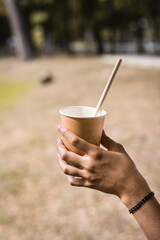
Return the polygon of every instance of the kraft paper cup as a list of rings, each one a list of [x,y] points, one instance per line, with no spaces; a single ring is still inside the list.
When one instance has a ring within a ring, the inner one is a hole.
[[[95,145],[99,146],[100,144],[103,128],[106,111],[102,110],[101,109],[98,115],[94,117],[95,109],[94,107],[78,106],[67,106],[69,107],[64,107],[60,109],[61,118],[62,126],[70,130],[74,133],[88,142]],[[84,155],[84,153],[72,145],[64,138],[63,137],[63,141],[68,150],[72,151],[80,155]]]

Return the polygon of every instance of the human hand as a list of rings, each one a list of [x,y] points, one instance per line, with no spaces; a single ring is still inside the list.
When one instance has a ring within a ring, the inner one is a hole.
[[[98,190],[103,192],[112,194],[117,195],[128,208],[132,207],[136,203],[147,194],[151,191],[150,190],[145,180],[139,172],[136,167],[134,163],[126,152],[122,145],[114,141],[105,135],[103,131],[101,143],[107,150],[101,148],[89,143],[72,133],[72,132],[61,126],[59,126],[58,129],[62,136],[66,138],[71,144],[85,153],[84,157],[77,154],[67,150],[61,139],[57,139],[58,158],[60,166],[65,174],[68,175],[68,180],[71,185],[75,186],[86,187]]]

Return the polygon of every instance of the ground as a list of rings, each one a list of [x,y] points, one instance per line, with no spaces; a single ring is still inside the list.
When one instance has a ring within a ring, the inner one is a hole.
[[[48,59],[41,59],[25,62],[13,58],[7,59],[1,59],[0,70],[0,83],[3,87],[0,91],[0,108],[0,149],[1,153],[0,164],[0,239],[7,240],[104,240],[141,240],[146,238],[135,221],[126,208],[117,197],[88,189],[71,187],[59,167],[57,162],[56,139],[58,137],[57,126],[60,121],[59,109],[64,106],[71,105],[83,105],[96,106],[107,79],[113,68],[113,64],[108,64],[99,57],[90,58],[76,57],[57,57]],[[137,167],[147,180],[156,197],[160,200],[159,177],[160,155],[159,145],[160,127],[160,103],[159,99],[160,85],[160,69],[144,68],[127,66],[122,64],[103,107],[107,112],[104,128],[107,134],[116,141],[122,143],[134,161]],[[40,84],[39,79],[45,70],[54,76],[54,81],[47,85]]]

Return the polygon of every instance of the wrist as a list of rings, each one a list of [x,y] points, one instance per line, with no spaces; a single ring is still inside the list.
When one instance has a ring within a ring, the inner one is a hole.
[[[130,184],[121,196],[120,198],[124,205],[129,209],[136,205],[142,199],[151,192],[151,190],[148,185],[145,179],[139,174],[132,182],[132,184]]]

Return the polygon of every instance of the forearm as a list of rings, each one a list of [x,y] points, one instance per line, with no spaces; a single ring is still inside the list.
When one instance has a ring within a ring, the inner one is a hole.
[[[160,205],[154,196],[147,201],[138,209],[133,213],[133,215],[145,234],[148,240],[159,240],[160,238]],[[123,199],[123,203],[125,204],[128,209],[130,209],[140,202],[144,197],[148,195],[151,191],[148,185],[144,179],[142,177],[142,181],[137,181],[137,182],[136,186],[132,189],[134,189],[128,196]]]
[[[159,240],[160,238],[160,206],[158,202],[155,197],[150,198],[145,204],[143,204],[139,210],[138,210],[133,214],[136,220],[139,224],[144,232],[148,240]]]
[[[70,143],[86,154],[84,156],[80,156],[68,150],[60,139],[57,143],[57,148],[59,152],[59,157],[58,157],[60,166],[65,174],[69,175],[68,179],[70,184],[73,186],[80,186],[93,188],[106,193],[111,193],[117,195],[129,210],[136,205],[146,196],[151,192],[151,190],[142,175],[140,174],[132,160],[121,145],[115,142],[103,133],[101,142],[103,146],[107,148],[107,151],[100,148],[89,143],[62,127],[58,128],[63,137]],[[151,198],[147,201],[133,214],[136,220],[139,224],[144,232],[148,240],[160,240],[160,207],[155,197],[151,196]]]

